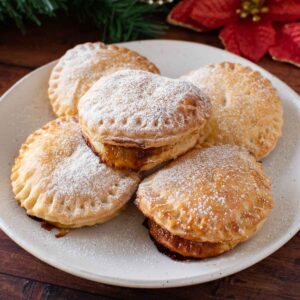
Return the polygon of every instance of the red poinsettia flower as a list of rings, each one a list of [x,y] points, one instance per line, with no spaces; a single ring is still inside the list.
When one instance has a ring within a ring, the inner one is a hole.
[[[283,25],[277,26],[277,32],[276,41],[275,45],[269,48],[269,53],[272,57],[272,58],[276,60],[288,62],[294,64],[300,68],[300,22],[297,23],[291,23]]]
[[[274,59],[292,62],[300,65],[300,23],[294,23],[283,25],[283,22],[288,22],[295,21],[300,18],[300,0],[183,0],[173,8],[168,17],[170,23],[190,28],[199,31],[206,31],[212,29],[223,27],[219,35],[226,49],[239,55],[244,56],[254,61],[258,61],[268,51]]]

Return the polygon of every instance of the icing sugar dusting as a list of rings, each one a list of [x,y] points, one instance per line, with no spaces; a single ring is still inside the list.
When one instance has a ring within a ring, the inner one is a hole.
[[[23,159],[20,172],[26,174],[32,174],[30,181],[33,189],[39,191],[40,197],[36,197],[36,204],[49,208],[50,214],[55,212],[69,216],[69,220],[77,216],[80,218],[84,215],[95,214],[100,215],[109,213],[119,209],[129,200],[136,189],[139,181],[138,177],[135,173],[115,170],[102,163],[99,159],[86,144],[82,136],[79,124],[72,118],[57,119],[47,124],[44,128],[33,134],[34,137],[29,145],[29,148],[24,150]]]
[[[201,68],[181,77],[181,79],[190,81],[198,87],[203,89],[210,97],[212,104],[212,115],[208,123],[207,130],[209,133],[207,139],[208,144],[236,144],[246,148],[258,159],[267,154],[274,146],[281,134],[281,130],[283,121],[281,103],[276,91],[269,80],[265,79],[260,73],[242,65],[230,63],[219,63],[221,64],[209,65]]]
[[[239,229],[234,230],[242,234],[248,227],[250,223],[254,226],[264,218],[272,206],[271,184],[262,171],[260,166],[248,152],[232,145],[224,145],[198,150],[194,150],[168,165],[141,183],[138,192],[138,200],[141,208],[146,207],[150,209],[152,216],[163,224],[168,220],[186,231],[190,231],[194,234],[199,230],[215,230],[213,237],[218,236],[222,241],[224,232],[228,235],[236,225]]]
[[[133,70],[124,70],[115,73],[109,76],[102,77],[85,95],[80,101],[78,107],[80,117],[84,119],[89,125],[102,133],[109,131],[115,135],[125,131],[128,136],[133,132],[135,136],[140,135],[148,134],[156,137],[167,133],[171,133],[175,134],[187,129],[196,128],[204,122],[209,117],[210,111],[210,102],[206,95],[199,89],[189,82],[171,79],[143,71]]]
[[[55,191],[56,195],[61,196],[68,196],[73,198],[77,196],[91,196],[96,197],[105,194],[109,196],[110,190],[112,194],[123,192],[133,183],[135,176],[127,176],[124,172],[112,169],[105,164],[101,163],[99,159],[86,144],[81,134],[79,124],[75,122],[62,122],[58,134],[57,141],[54,146],[50,151],[54,150],[52,164],[53,170],[50,176],[50,184],[49,188],[51,192]]]
[[[50,99],[58,105],[52,106],[58,115],[64,115],[66,109],[71,109],[74,115],[77,114],[77,105],[78,101],[98,79],[105,75],[109,74],[121,69],[139,69],[151,72],[159,73],[159,70],[146,58],[136,53],[125,48],[121,48],[111,45],[108,46],[100,42],[86,43],[78,45],[67,51],[63,57],[59,61],[52,71],[49,83],[51,92],[49,94]]]
[[[55,169],[52,175],[51,185],[56,191],[59,196],[74,195],[74,194],[79,195],[79,194],[96,196],[97,195],[96,191],[100,188],[96,185],[100,185],[102,184],[98,177],[103,172],[105,176],[105,167],[102,163],[101,165],[99,159],[90,149],[87,149],[87,146],[82,143],[80,143],[69,157],[64,158],[64,159]]]

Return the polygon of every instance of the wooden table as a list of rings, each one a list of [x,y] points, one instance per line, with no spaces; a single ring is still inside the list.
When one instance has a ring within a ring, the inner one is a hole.
[[[208,298],[223,299],[300,299],[300,237],[299,233],[281,249],[261,262],[237,274],[218,280],[204,284],[188,287],[161,290],[149,289],[133,289],[110,286],[93,282],[75,277],[51,267],[37,259],[22,249],[0,231],[0,299],[125,299],[204,299]],[[62,21],[52,20],[45,20],[41,28],[29,25],[25,37],[13,26],[8,25],[0,29],[0,95],[19,79],[34,69],[59,57],[68,49],[81,42],[99,40],[99,33],[88,26],[78,26],[73,20],[66,19]],[[287,83],[300,94],[300,69],[290,65],[272,61],[268,56],[258,64]],[[187,30],[173,27],[162,37],[168,39],[175,39],[193,41],[207,44],[222,48],[215,32],[200,34]]]

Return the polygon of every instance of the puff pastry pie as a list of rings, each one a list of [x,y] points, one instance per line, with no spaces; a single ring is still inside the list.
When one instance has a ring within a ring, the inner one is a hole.
[[[137,188],[139,181],[139,177],[133,173],[114,170],[99,161],[98,157],[92,152],[83,139],[78,122],[72,117],[63,117],[50,122],[29,136],[21,148],[12,170],[11,178],[13,191],[16,198],[29,215],[43,219],[61,228],[73,228],[92,225],[104,222],[118,214],[131,197]]]
[[[53,70],[50,77],[49,82],[48,94],[53,110],[57,116],[72,115],[77,115],[77,105],[79,100],[86,92],[101,76],[109,74],[121,69],[140,69],[155,73],[159,73],[158,68],[146,58],[135,52],[126,48],[118,47],[114,45],[106,45],[100,42],[90,43],[81,44],[69,50],[62,56]]]
[[[147,72],[138,70],[123,70],[101,78],[81,99],[78,106],[79,118],[83,133],[88,142],[101,159],[109,165],[118,168],[125,168],[135,170],[148,170],[163,162],[177,157],[195,146],[199,135],[210,116],[211,105],[208,96],[190,82],[171,79]]]
[[[169,164],[143,181],[140,185],[137,194],[136,203],[138,207],[149,220],[149,227],[150,233],[156,241],[169,249],[186,257],[202,258],[217,255],[229,250],[239,243],[248,239],[258,230],[268,215],[273,205],[270,180],[263,174],[262,165],[255,158],[246,151],[234,145],[221,145],[202,149],[195,149]]]
[[[212,115],[206,127],[206,145],[223,144],[235,144],[243,147],[249,150],[258,160],[268,155],[274,148],[278,140],[281,135],[283,122],[283,114],[281,102],[275,89],[269,80],[263,77],[259,72],[255,71],[248,67],[228,62],[218,64],[207,65],[184,76],[180,79],[188,80],[206,92],[210,97],[212,104]]]

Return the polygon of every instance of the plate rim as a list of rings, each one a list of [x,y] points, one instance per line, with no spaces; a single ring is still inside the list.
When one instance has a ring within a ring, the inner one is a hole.
[[[0,228],[8,237],[32,255],[51,266],[75,276],[93,281],[122,287],[141,288],[161,288],[187,286],[207,282],[225,277],[243,270],[261,261],[276,251],[289,241],[300,229],[300,222],[291,225],[284,235],[270,246],[267,247],[263,252],[259,252],[253,256],[248,257],[247,261],[241,261],[237,263],[233,263],[231,267],[226,270],[216,270],[215,272],[203,275],[197,275],[185,278],[165,280],[140,280],[119,278],[115,277],[96,274],[65,263],[42,255],[29,243],[23,240],[12,232],[8,224],[5,224],[0,215]],[[196,46],[211,49],[218,52],[228,54],[232,57],[237,57],[242,63],[244,62],[252,67],[264,72],[270,78],[286,90],[294,97],[300,99],[299,95],[290,87],[284,82],[266,70],[250,61],[225,50],[201,43],[180,40],[158,39],[149,39],[116,44],[125,47],[130,44],[143,43],[160,43],[187,44],[192,44]],[[7,90],[0,98],[0,110],[2,102],[12,91],[35,73],[37,73],[55,63],[58,60],[54,60],[30,72],[20,79]],[[300,106],[300,100],[296,105]]]

